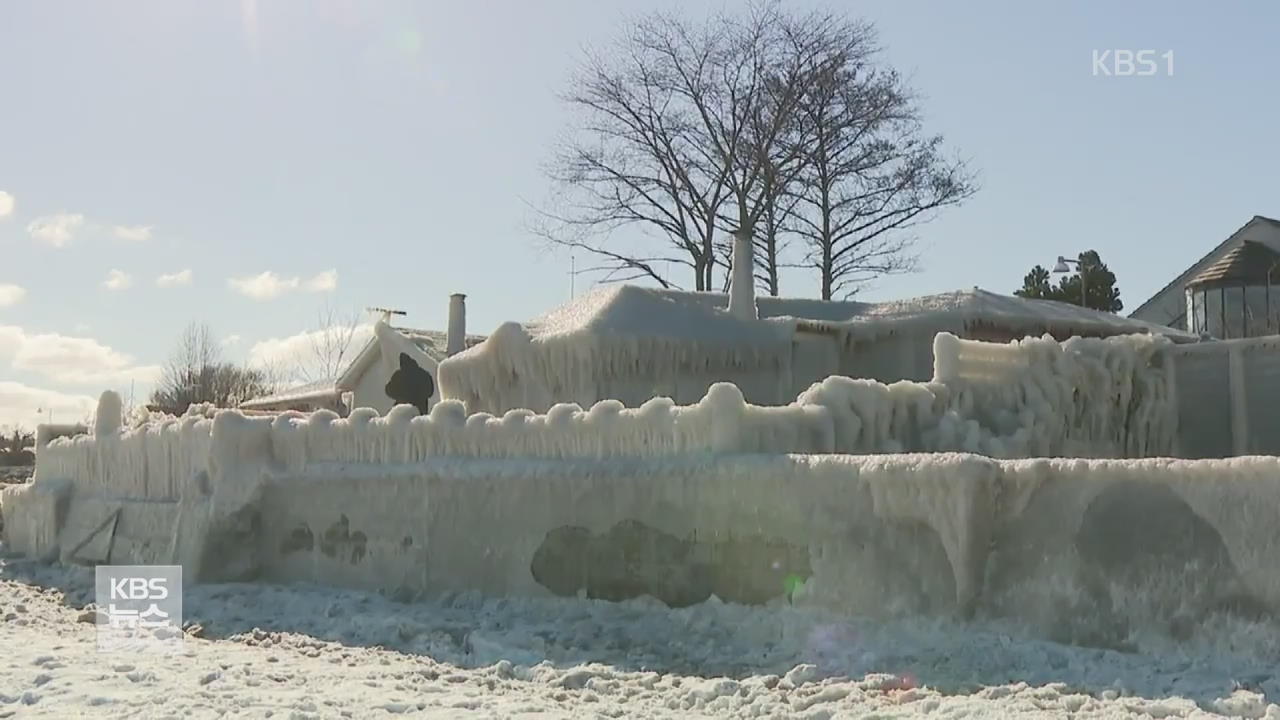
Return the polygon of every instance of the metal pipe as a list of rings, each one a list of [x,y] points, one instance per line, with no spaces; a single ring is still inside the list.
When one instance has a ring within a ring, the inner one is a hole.
[[[1242,284],[1241,288],[1242,294],[1242,337],[1250,337],[1247,322],[1247,285]]]
[[[1229,339],[1229,331],[1227,327],[1225,300],[1225,285],[1220,287],[1220,321],[1223,339]]]

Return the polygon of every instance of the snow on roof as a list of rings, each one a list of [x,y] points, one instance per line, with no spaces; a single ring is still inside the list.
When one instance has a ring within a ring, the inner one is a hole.
[[[701,343],[758,344],[789,338],[793,324],[782,320],[840,327],[863,339],[914,327],[935,326],[939,330],[974,324],[1039,335],[1045,332],[1103,334],[1149,333],[1167,335],[1174,339],[1194,340],[1195,336],[1178,330],[1062,302],[1006,296],[977,288],[880,303],[768,297],[757,298],[761,319],[775,321],[764,323],[732,317],[726,312],[727,294],[699,293],[621,285],[602,287],[558,307],[523,326],[534,341],[587,333],[600,335],[695,339]]]
[[[948,326],[999,328],[1012,333],[1069,335],[1074,334],[1107,335],[1140,333],[1162,335],[1181,341],[1194,341],[1197,337],[1183,331],[1062,302],[1008,296],[976,288],[869,305],[862,312],[839,322],[859,337],[873,337],[914,327],[932,327],[941,330]]]
[[[884,303],[757,297],[760,319],[742,319],[727,314],[727,295],[617,285],[598,288],[526,323],[505,323],[484,342],[440,363],[438,377],[443,397],[463,400],[472,407],[524,407],[544,409],[556,402],[576,402],[586,405],[617,390],[617,383],[628,377],[642,384],[685,376],[719,375],[728,369],[767,373],[776,371],[781,383],[792,360],[792,346],[796,330],[835,334],[845,346],[895,334],[915,334],[931,347],[935,334],[948,331],[966,338],[973,329],[993,330],[1007,336],[1105,336],[1136,333],[1162,334],[1183,342],[1197,339],[1188,333],[1063,303],[1017,298],[975,289]]]
[[[785,337],[775,326],[734,317],[722,310],[727,304],[727,295],[659,290],[626,285],[616,285],[597,288],[523,325],[534,341],[585,333],[618,336],[635,336],[695,340],[701,343],[728,343],[777,342]]]
[[[395,327],[393,325],[392,329],[405,337],[425,353],[437,361],[443,360],[447,355],[447,332],[440,331]],[[465,347],[469,348],[484,341],[486,336],[469,334],[465,338]]]
[[[403,337],[436,363],[447,357],[447,333],[442,331],[386,326],[391,330]],[[336,380],[337,386],[351,390],[367,370],[381,356],[378,334],[375,330],[362,349],[357,353],[350,366]],[[487,336],[468,334],[465,338],[465,347],[470,348],[483,342]]]
[[[332,379],[313,382],[287,388],[268,395],[259,397],[240,403],[239,408],[248,409],[258,409],[285,404],[309,401],[330,399],[335,397],[340,393]]]

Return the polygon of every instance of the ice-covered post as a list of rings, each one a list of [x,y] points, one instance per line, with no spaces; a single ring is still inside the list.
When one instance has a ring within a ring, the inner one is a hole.
[[[446,352],[447,356],[452,356],[465,349],[465,294],[459,293],[452,293],[450,297],[447,333],[447,345]]]
[[[121,398],[115,391],[107,390],[101,394],[97,406],[93,433],[96,438],[102,438],[119,435],[121,431],[123,415]]]
[[[753,247],[750,230],[740,228],[734,231],[734,241],[731,262],[731,278],[728,310],[732,316],[746,319],[759,319],[754,290]]]
[[[746,409],[746,403],[740,388],[730,382],[719,382],[710,386],[700,405],[710,413],[711,450],[718,453],[741,452],[742,424]]]

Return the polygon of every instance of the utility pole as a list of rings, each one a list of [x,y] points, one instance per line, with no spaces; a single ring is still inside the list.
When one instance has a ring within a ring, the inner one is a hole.
[[[1063,256],[1059,256],[1055,265],[1053,273],[1065,273],[1069,272],[1069,265],[1075,265],[1077,269],[1081,282],[1081,299],[1080,304],[1082,308],[1088,308],[1087,301],[1087,271],[1090,266],[1087,262],[1079,260],[1071,260]]]

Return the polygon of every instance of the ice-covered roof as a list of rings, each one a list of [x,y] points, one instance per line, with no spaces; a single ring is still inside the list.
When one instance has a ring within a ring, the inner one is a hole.
[[[697,293],[621,285],[598,288],[523,325],[533,341],[579,334],[665,338],[688,338],[703,343],[746,343],[775,342],[788,335],[795,324],[781,321],[795,319],[809,326],[838,327],[858,336],[876,336],[904,329],[935,326],[942,331],[975,324],[1038,336],[1043,333],[1104,335],[1134,333],[1162,334],[1177,340],[1194,340],[1194,336],[1179,330],[1061,302],[1029,299],[989,292],[978,288],[881,303],[766,297],[756,299],[761,319],[775,322],[760,322],[736,318],[726,313],[727,295],[719,293]]]
[[[387,326],[388,328],[406,339],[432,360],[438,363],[447,356],[447,333],[442,331]],[[355,385],[371,365],[380,357],[378,336],[375,332],[356,356],[347,370],[340,375],[336,382],[339,387],[350,389]],[[470,348],[483,342],[487,336],[468,334],[465,338],[465,347]]]
[[[426,330],[409,328],[391,327],[405,337],[425,353],[437,361],[443,360],[447,355],[447,333],[442,331]],[[465,339],[465,347],[471,347],[484,341],[485,335],[467,335]]]
[[[438,377],[443,397],[463,400],[471,407],[497,411],[520,407],[544,409],[559,401],[586,404],[627,392],[637,397],[676,392],[672,387],[731,374],[753,374],[762,387],[776,377],[779,389],[790,381],[796,332],[830,334],[838,339],[837,352],[850,352],[856,345],[892,335],[908,335],[928,349],[940,331],[968,337],[1013,339],[1049,333],[1059,338],[1144,333],[1161,334],[1183,342],[1196,339],[1186,333],[1068,304],[1011,297],[974,289],[886,303],[839,302],[765,297],[756,299],[760,319],[734,317],[727,312],[728,298],[724,294],[675,291],[622,285],[598,288],[526,323],[503,323],[488,340],[440,363]]]
[[[1012,333],[1069,335],[1073,334],[1104,335],[1140,333],[1163,335],[1175,340],[1192,341],[1196,339],[1194,335],[1175,329],[1063,302],[1008,296],[976,288],[868,305],[856,314],[839,322],[856,334],[873,336],[910,327],[956,326],[997,328]]]
[[[727,305],[727,295],[660,290],[626,285],[616,285],[597,288],[524,325],[533,341],[586,333],[604,335],[696,340],[701,343],[750,343],[754,341],[775,342],[785,337],[777,326],[733,317],[721,309]]]
[[[268,395],[259,397],[240,403],[239,407],[245,409],[260,409],[295,403],[332,399],[337,397],[340,393],[333,380],[329,379],[304,384],[284,389]]]

